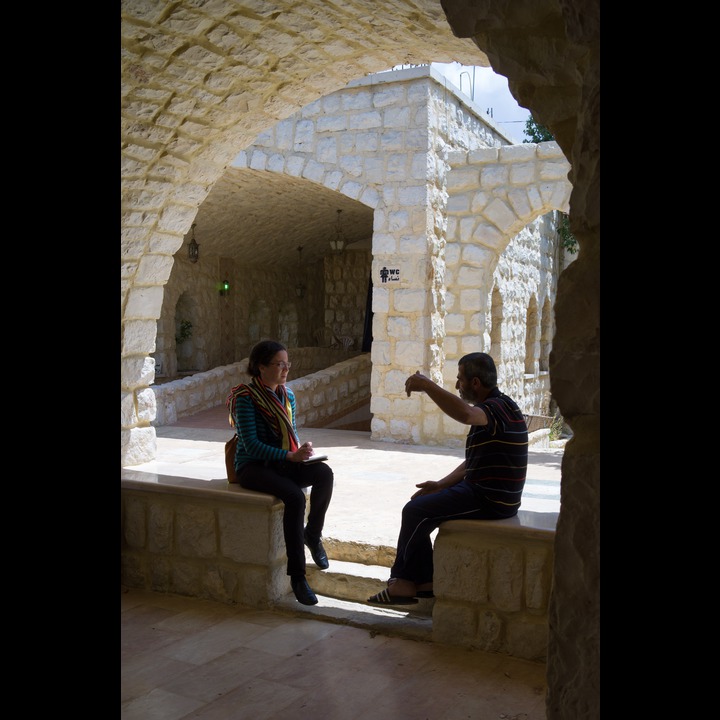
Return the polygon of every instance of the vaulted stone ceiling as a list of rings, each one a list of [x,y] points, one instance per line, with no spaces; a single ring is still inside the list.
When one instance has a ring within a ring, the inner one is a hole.
[[[200,252],[232,258],[242,264],[256,265],[276,263],[294,265],[298,263],[298,246],[303,246],[302,263],[313,263],[331,252],[329,242],[334,236],[338,209],[342,210],[341,217],[342,228],[349,247],[367,249],[371,247],[373,224],[373,210],[361,203],[304,179],[268,172],[230,167],[214,186],[196,214],[195,240],[200,246]],[[191,236],[189,232],[183,246],[184,251]]]

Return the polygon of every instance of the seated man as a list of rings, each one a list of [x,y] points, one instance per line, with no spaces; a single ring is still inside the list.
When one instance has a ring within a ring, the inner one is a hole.
[[[433,597],[433,549],[430,534],[443,522],[454,519],[503,519],[517,515],[526,478],[528,459],[528,431],[523,415],[515,401],[498,390],[495,363],[489,354],[478,352],[465,355],[459,360],[456,387],[459,397],[449,392],[418,372],[406,380],[405,388],[408,395],[413,391],[424,391],[446,415],[470,427],[466,440],[465,459],[457,468],[440,480],[423,482],[416,485],[419,489],[403,509],[395,560],[387,588],[367,599],[368,603],[376,605],[402,605],[417,604],[417,598]]]

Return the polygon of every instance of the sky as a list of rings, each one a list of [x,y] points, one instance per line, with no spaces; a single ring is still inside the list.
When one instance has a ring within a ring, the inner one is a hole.
[[[530,115],[530,111],[519,106],[509,90],[507,78],[493,72],[492,68],[465,66],[455,63],[444,64],[432,63],[433,68],[445,76],[480,108],[489,115],[494,123],[506,134],[519,143],[529,138],[524,134],[525,123]],[[474,79],[474,95],[473,91],[473,77]]]

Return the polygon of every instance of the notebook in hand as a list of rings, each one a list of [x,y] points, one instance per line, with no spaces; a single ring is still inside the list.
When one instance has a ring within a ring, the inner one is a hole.
[[[328,456],[325,454],[316,454],[303,461],[304,464],[308,464],[321,461],[327,460]]]

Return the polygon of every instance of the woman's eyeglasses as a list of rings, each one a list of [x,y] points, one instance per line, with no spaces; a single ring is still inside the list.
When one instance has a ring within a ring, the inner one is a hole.
[[[275,365],[284,369],[290,369],[293,363],[289,362],[271,362],[273,363],[269,363],[269,365]]]

